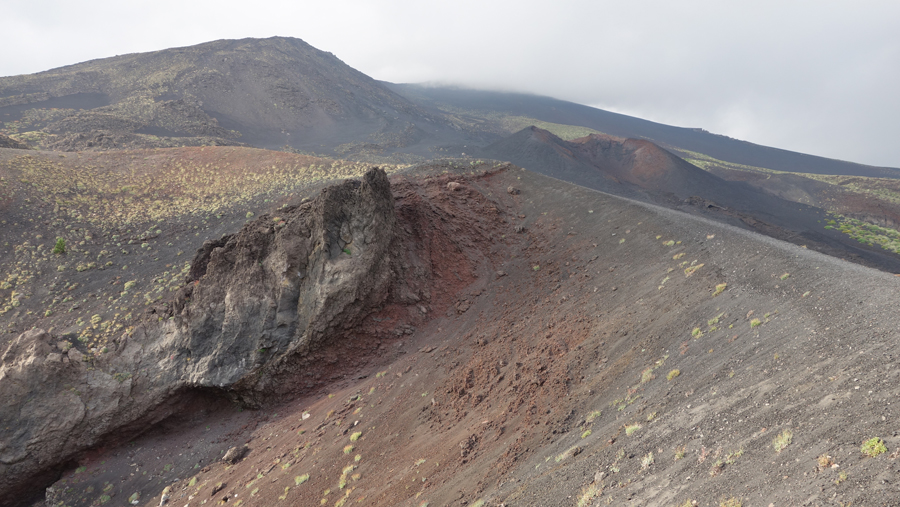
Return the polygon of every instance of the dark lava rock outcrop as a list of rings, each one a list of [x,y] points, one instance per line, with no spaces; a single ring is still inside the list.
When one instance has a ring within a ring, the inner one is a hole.
[[[0,148],[28,149],[29,147],[25,144],[1,133],[0,134]]]
[[[245,402],[256,403],[263,392],[267,397],[282,390],[276,374],[292,367],[291,360],[320,347],[335,330],[355,328],[364,314],[387,300],[393,279],[394,242],[397,226],[390,186],[383,170],[371,170],[362,182],[352,181],[325,189],[317,199],[286,210],[283,215],[259,220],[244,228],[240,233],[205,246],[196,257],[190,280],[170,310],[174,333],[159,344],[159,353],[177,364],[185,382],[202,387],[231,387]]]
[[[303,376],[314,352],[332,345],[367,316],[389,302],[411,305],[429,299],[428,292],[410,288],[406,272],[415,269],[417,278],[427,277],[427,263],[410,264],[400,245],[394,198],[385,172],[373,168],[360,180],[326,188],[313,200],[279,210],[278,216],[264,215],[246,225],[240,232],[206,244],[198,253],[185,285],[171,303],[153,309],[139,326],[117,339],[107,354],[85,355],[71,342],[36,329],[21,334],[3,353],[0,368],[0,491],[1,505],[23,502],[84,450],[128,438],[185,408],[198,393],[220,395],[252,406],[309,387],[289,380]]]

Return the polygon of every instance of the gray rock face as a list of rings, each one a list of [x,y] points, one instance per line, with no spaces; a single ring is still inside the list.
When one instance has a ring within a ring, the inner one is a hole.
[[[249,447],[245,443],[245,445],[238,447],[237,446],[229,448],[222,458],[222,461],[230,464],[234,464],[244,458],[249,452]]]
[[[117,340],[111,353],[92,359],[40,329],[22,333],[2,354],[0,381],[0,498],[24,498],[36,485],[32,478],[51,472],[103,440],[156,422],[179,410],[178,397],[197,389],[216,390],[252,406],[287,393],[283,378],[302,369],[308,355],[340,337],[388,299],[403,269],[397,261],[397,221],[390,186],[384,170],[372,169],[359,181],[349,181],[326,189],[313,201],[279,211],[276,219],[264,215],[235,234],[206,244],[199,250],[188,279],[174,301],[149,320]],[[0,502],[14,506],[17,500]]]
[[[54,339],[46,332],[35,329],[23,333],[12,342],[4,353],[0,367],[0,399],[3,405],[0,415],[0,488],[5,504],[15,505],[16,499],[22,500],[21,493],[33,484],[34,477],[48,472],[84,448],[85,443],[92,444],[116,423],[115,418],[128,404],[131,386],[130,380],[118,381],[113,376],[98,369],[93,369],[80,359],[84,356],[74,348],[65,357],[54,345]]]
[[[362,182],[351,181],[325,190],[316,200],[285,211],[278,221],[263,217],[213,248],[203,248],[194,265],[206,265],[205,272],[192,272],[194,286],[187,286],[173,307],[174,328],[167,338],[158,342],[158,354],[175,363],[187,384],[205,387],[230,387],[245,403],[256,404],[261,396],[278,395],[279,384],[271,381],[297,358],[322,345],[335,330],[353,328],[365,313],[385,301],[393,281],[394,241],[397,226],[389,183],[384,171],[374,170],[366,174]]]

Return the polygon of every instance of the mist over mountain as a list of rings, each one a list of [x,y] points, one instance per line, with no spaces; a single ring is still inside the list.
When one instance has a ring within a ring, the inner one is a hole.
[[[898,496],[897,356],[896,276],[900,271],[900,172],[773,149],[696,130],[672,127],[540,96],[377,82],[297,38],[229,40],[92,61],[35,74],[0,78],[0,506],[180,505],[577,506],[891,505]]]
[[[839,174],[881,177],[900,177],[900,169],[875,167],[763,146],[711,133],[699,128],[674,127],[592,107],[547,97],[518,93],[478,90],[447,86],[437,86],[417,84],[385,84],[391,89],[423,106],[438,111],[452,110],[473,116],[492,115],[506,115],[532,118],[551,123],[580,126],[618,137],[647,139],[676,152],[684,150],[702,153],[715,158],[739,164],[762,167],[782,171],[823,174]]]
[[[367,162],[412,163],[439,157],[485,157],[506,161],[599,190],[672,207],[707,213],[716,219],[739,225],[800,244],[815,244],[819,250],[894,271],[894,247],[887,255],[871,241],[820,227],[826,212],[840,213],[875,224],[890,224],[900,217],[889,197],[869,187],[894,184],[870,178],[899,178],[900,169],[873,167],[761,146],[696,129],[674,127],[542,96],[436,86],[386,83],[369,78],[332,55],[295,38],[277,37],[266,39],[219,40],[194,46],[95,60],[34,74],[0,78],[0,121],[11,146],[67,151],[231,145],[284,150]],[[868,178],[863,185],[827,184],[814,179],[838,175]],[[684,203],[696,198],[715,205],[686,207]],[[878,241],[883,245],[887,237],[878,232]]]
[[[335,56],[293,38],[275,37],[267,39],[220,40],[188,47],[99,59],[34,74],[0,78],[0,118],[4,131],[38,147],[68,150],[151,146],[228,145],[241,144],[265,148],[287,147],[316,153],[360,157],[413,155],[419,157],[458,155],[475,146],[484,146],[525,127],[528,120],[584,128],[619,137],[647,139],[678,154],[701,153],[722,161],[783,171],[898,178],[900,170],[862,165],[761,146],[696,129],[673,127],[577,104],[534,95],[409,84],[394,84],[377,81],[351,68]]]

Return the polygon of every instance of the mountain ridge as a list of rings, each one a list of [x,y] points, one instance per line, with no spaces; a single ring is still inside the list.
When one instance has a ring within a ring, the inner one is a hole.
[[[350,67],[333,54],[315,48],[298,38],[274,37],[265,39],[224,39],[196,45],[97,59],[26,75],[0,77],[0,122],[7,124],[3,129],[34,145],[66,150],[241,143],[264,148],[288,147],[318,153],[360,157],[394,156],[432,157],[437,154],[459,155],[474,146],[485,146],[512,132],[499,121],[498,114],[586,128],[619,137],[648,139],[681,156],[698,153],[733,163],[782,171],[900,178],[900,169],[859,164],[763,146],[694,128],[676,127],[539,95],[378,81]],[[81,138],[56,139],[62,132],[44,132],[46,127],[78,109],[98,109],[138,123],[140,128],[115,128],[114,124],[74,115]],[[92,132],[103,131],[108,141],[89,144]],[[52,107],[69,111],[47,111]]]
[[[766,187],[752,185],[745,181],[732,181],[700,168],[647,140],[638,140],[595,134],[568,141],[538,127],[527,127],[520,131],[477,151],[478,156],[507,161],[545,175],[597,190],[708,217],[839,257],[846,258],[891,272],[900,273],[900,261],[895,254],[862,243],[839,230],[824,228],[822,224],[832,219],[820,202],[804,203],[786,199],[778,194],[787,192],[820,191],[822,184],[799,176],[792,182],[781,179],[779,192],[767,191]],[[857,210],[868,209],[859,204],[855,204]]]
[[[681,208],[686,199],[701,197],[694,208],[756,210],[751,220],[756,228],[802,244],[809,235],[828,240],[821,250],[855,259],[884,257],[875,245],[900,255],[900,238],[889,230],[872,228],[894,223],[899,215],[900,187],[883,177],[897,178],[900,170],[865,166],[763,147],[694,129],[673,127],[550,98],[533,95],[381,83],[297,38],[275,37],[267,39],[220,40],[193,46],[100,59],[35,74],[0,79],[0,120],[4,132],[34,148],[68,152],[192,146],[251,146],[374,163],[419,163],[440,156],[471,158],[477,156],[505,160],[594,188],[631,197],[654,193],[658,203]],[[635,140],[620,145],[650,142],[689,162],[682,162],[650,147],[642,153],[659,161],[623,169],[620,162],[604,162],[607,169],[599,174],[587,146],[600,138],[566,147],[556,142],[554,150],[574,150],[571,154],[543,152],[553,143],[505,152],[497,147],[518,142],[517,133],[526,125],[540,125],[570,139],[594,134]],[[790,224],[793,211],[783,198],[827,211],[836,216],[807,219],[801,227]],[[831,173],[882,177],[879,181],[824,180],[828,185],[802,178],[821,179]],[[667,177],[654,182],[640,180],[634,169],[659,171],[668,159]],[[853,242],[837,237],[821,223],[836,220]],[[732,224],[749,217],[722,215],[718,217]],[[747,195],[773,206],[755,205]],[[793,232],[777,233],[779,227]]]
[[[173,137],[210,136],[231,144],[237,141],[272,149],[284,145],[309,148],[325,143],[332,148],[343,143],[373,141],[377,144],[402,146],[425,135],[415,124],[425,125],[435,122],[412,104],[367,76],[346,65],[335,56],[318,50],[299,39],[275,37],[268,39],[221,40],[192,46],[99,59],[30,75],[0,78],[0,104],[19,107],[55,98],[97,93],[109,103],[99,110],[142,124],[150,130],[141,132],[139,128],[120,128],[102,123],[86,130],[106,130],[167,135]],[[84,113],[75,113],[75,120],[85,124]],[[59,118],[50,118],[43,125],[58,124]]]
[[[554,98],[533,94],[472,89],[464,87],[384,83],[389,87],[419,103],[438,109],[449,107],[473,113],[498,112],[532,117],[549,122],[592,128],[613,136],[629,138],[645,138],[672,150],[691,150],[732,162],[784,171],[826,174],[849,174],[876,177],[900,177],[900,168],[871,166],[770,147],[709,132],[701,128],[677,127]]]

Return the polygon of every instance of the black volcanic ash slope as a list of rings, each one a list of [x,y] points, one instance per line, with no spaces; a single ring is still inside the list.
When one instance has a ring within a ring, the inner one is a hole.
[[[821,251],[836,256],[895,273],[900,273],[900,258],[880,248],[868,247],[837,231],[821,228],[828,217],[823,209],[783,199],[744,182],[728,181],[699,168],[646,140],[619,138],[595,134],[571,141],[565,141],[543,129],[528,127],[481,150],[478,155],[499,160],[505,160],[540,173],[597,190],[698,214]]]

